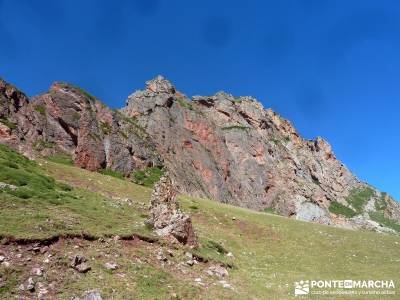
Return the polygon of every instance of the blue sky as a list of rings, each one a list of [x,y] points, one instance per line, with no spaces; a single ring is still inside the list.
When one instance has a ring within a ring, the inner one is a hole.
[[[331,143],[337,156],[359,177],[400,199],[399,117],[400,109],[400,1],[348,1],[299,0],[261,1],[220,1],[128,0],[110,1],[70,0],[66,1],[44,0],[0,0],[0,76],[18,86],[31,96],[45,91],[54,80],[67,81],[81,86],[113,107],[122,107],[127,96],[136,89],[142,88],[145,81],[160,73],[172,81],[178,89],[190,96],[197,94],[213,94],[221,89],[236,95],[251,95],[292,122],[305,139],[320,135]]]

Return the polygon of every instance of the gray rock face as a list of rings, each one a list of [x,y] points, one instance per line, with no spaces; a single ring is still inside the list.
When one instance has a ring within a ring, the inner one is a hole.
[[[262,105],[251,97],[237,97],[221,92],[209,97],[197,96],[190,100],[161,78],[148,82],[145,90],[135,92],[128,98],[126,107],[122,110],[124,114],[135,118],[151,137],[171,174],[179,191],[194,196],[208,197],[223,202],[258,210],[269,208],[282,215],[325,224],[336,224],[337,219],[328,209],[333,201],[348,206],[347,199],[351,191],[365,188],[365,184],[359,181],[335,156],[329,144],[319,137],[314,140],[303,140],[290,123],[269,109],[264,109]],[[397,208],[386,211],[394,220],[400,220]],[[352,221],[346,220],[350,227],[357,227]],[[389,201],[391,206],[396,206],[396,202]]]

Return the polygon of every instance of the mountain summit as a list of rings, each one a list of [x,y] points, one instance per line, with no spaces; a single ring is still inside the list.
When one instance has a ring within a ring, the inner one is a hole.
[[[223,92],[210,96],[197,96],[189,99],[161,75],[154,79],[146,82],[146,88],[135,92],[127,98],[125,108],[113,111],[96,98],[79,88],[65,83],[54,83],[47,93],[29,99],[22,92],[4,81],[0,81],[0,142],[9,145],[29,157],[48,156],[62,153],[70,155],[77,166],[93,171],[112,170],[132,179],[134,172],[156,168],[166,168],[180,192],[193,196],[210,198],[218,201],[256,210],[265,210],[296,219],[349,228],[362,228],[393,233],[400,220],[400,205],[388,195],[359,180],[335,156],[328,142],[319,137],[314,140],[303,140],[289,122],[251,97],[236,97]]]

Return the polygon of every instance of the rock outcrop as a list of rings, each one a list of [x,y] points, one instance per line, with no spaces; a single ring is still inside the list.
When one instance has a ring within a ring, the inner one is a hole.
[[[10,145],[29,157],[34,157],[38,155],[49,156],[58,153],[64,153],[72,156],[76,165],[93,171],[104,169],[110,169],[128,175],[134,170],[154,166],[162,166],[162,161],[148,135],[131,119],[116,111],[112,111],[97,99],[79,88],[63,83],[54,83],[48,92],[35,97],[31,101],[14,87],[0,80],[0,100],[2,104],[0,115],[1,124],[0,131],[1,142]]]
[[[189,215],[185,214],[180,210],[179,205],[176,199],[177,194],[168,173],[165,173],[155,185],[152,194],[151,199],[150,216],[146,223],[152,226],[158,235],[171,238],[179,242],[193,247],[197,246],[197,239],[193,228],[191,219]]]
[[[129,96],[123,109],[115,111],[109,109],[97,99],[78,88],[64,83],[54,83],[47,93],[34,97],[31,101],[13,86],[0,80],[0,142],[8,144],[30,157],[60,153],[71,154],[76,165],[90,170],[109,169],[128,175],[134,170],[164,165],[169,171],[177,192],[194,196],[207,197],[226,203],[257,210],[271,210],[278,214],[302,220],[353,228],[368,228],[372,226],[376,229],[388,220],[400,222],[400,206],[393,198],[358,180],[335,156],[328,142],[319,137],[314,140],[302,139],[290,122],[284,119],[270,109],[266,109],[252,97],[236,97],[223,92],[210,96],[196,96],[190,99],[180,92],[165,78],[159,76],[147,82],[144,90],[137,91]],[[352,202],[352,196],[360,194],[361,206]]]

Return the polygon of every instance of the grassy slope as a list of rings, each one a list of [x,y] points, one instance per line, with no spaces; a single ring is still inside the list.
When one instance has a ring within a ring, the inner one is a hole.
[[[160,267],[151,261],[154,256],[154,246],[143,245],[131,248],[109,246],[108,250],[119,254],[118,261],[127,277],[123,279],[101,268],[102,258],[92,263],[93,271],[78,278],[70,277],[61,297],[67,299],[75,292],[95,288],[101,289],[106,298],[127,299],[132,296],[147,299],[167,299],[173,290],[180,297],[213,299],[217,298],[234,299],[293,299],[293,281],[310,279],[393,279],[398,285],[400,277],[400,237],[367,232],[351,231],[288,219],[270,214],[260,213],[207,200],[181,196],[180,201],[184,210],[192,213],[194,224],[203,246],[197,251],[203,255],[235,265],[227,281],[234,286],[235,290],[223,289],[219,284],[213,285],[217,280],[206,276],[201,266],[193,267],[188,275],[183,276],[171,267]],[[32,203],[19,202],[14,198],[0,194],[0,233],[24,237],[50,235],[59,232],[77,232],[84,231],[94,235],[109,234],[119,234],[146,230],[141,224],[145,216],[144,204],[149,202],[150,190],[119,179],[52,162],[42,162],[43,171],[55,178],[75,187],[72,192],[77,198],[65,204],[36,206]],[[96,242],[89,245],[84,255],[94,256],[102,244]],[[219,253],[213,245],[219,245],[233,254],[234,259]],[[132,264],[131,255],[150,261],[144,265]],[[71,225],[60,228],[46,225],[47,220]],[[126,197],[134,200],[134,205],[128,206],[120,203],[118,199]],[[202,277],[208,288],[196,286],[194,277]],[[172,260],[180,261],[182,255],[179,251]],[[342,299],[337,296],[332,298],[326,296],[322,299]],[[23,221],[17,217],[16,213],[24,215]],[[66,249],[73,249],[71,245],[65,245]],[[351,299],[363,299],[355,296]],[[380,297],[368,296],[376,299]]]

